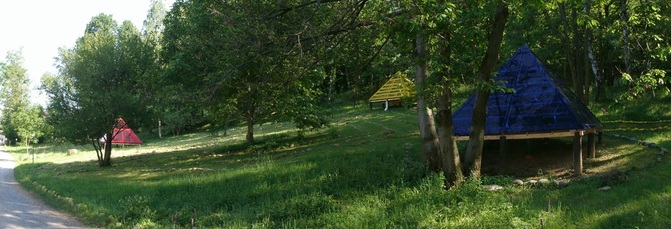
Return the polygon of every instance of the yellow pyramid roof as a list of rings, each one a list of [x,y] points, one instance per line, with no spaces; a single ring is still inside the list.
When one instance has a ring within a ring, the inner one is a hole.
[[[369,102],[382,102],[388,100],[400,100],[403,98],[414,97],[415,91],[413,82],[404,77],[402,74],[397,73],[397,74],[386,82],[374,95],[370,97]]]

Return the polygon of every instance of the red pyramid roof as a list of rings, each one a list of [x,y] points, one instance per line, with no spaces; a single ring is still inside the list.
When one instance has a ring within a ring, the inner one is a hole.
[[[138,145],[143,144],[141,140],[132,130],[126,123],[123,119],[119,118],[119,119],[114,129],[113,134],[112,144]]]

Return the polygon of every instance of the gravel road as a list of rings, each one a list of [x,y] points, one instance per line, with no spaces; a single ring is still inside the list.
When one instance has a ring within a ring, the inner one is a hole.
[[[77,221],[72,217],[54,210],[32,196],[17,183],[14,177],[13,171],[15,164],[13,158],[9,154],[0,149],[0,228],[6,229],[13,228],[86,228],[86,226]]]

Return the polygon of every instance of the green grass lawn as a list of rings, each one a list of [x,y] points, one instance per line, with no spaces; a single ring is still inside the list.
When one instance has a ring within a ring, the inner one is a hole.
[[[21,164],[15,170],[16,180],[55,207],[72,213],[90,226],[117,228],[215,227],[230,228],[539,228],[543,223],[546,228],[671,228],[671,160],[666,156],[657,162],[655,150],[621,139],[606,136],[604,146],[599,147],[599,157],[585,161],[585,166],[593,175],[619,169],[625,170],[628,179],[606,191],[598,191],[603,181],[598,177],[574,179],[567,188],[514,186],[510,176],[487,176],[476,180],[472,179],[455,189],[444,191],[441,175],[428,174],[422,162],[417,127],[416,113],[399,108],[385,112],[378,109],[369,111],[367,106],[337,109],[331,128],[300,134],[288,123],[269,123],[256,127],[257,144],[250,146],[244,144],[244,127],[231,128],[226,136],[212,137],[208,131],[158,139],[144,135],[145,146],[115,148],[112,155],[113,167],[98,168],[94,151],[86,147],[79,147],[79,154],[67,156],[65,152],[73,146],[43,146],[32,149],[36,154],[34,164],[24,148],[7,148]],[[654,130],[642,129],[610,132],[631,135],[643,140],[654,141],[671,150],[670,129]],[[483,190],[482,184],[501,184],[505,189],[494,192]],[[559,179],[550,174],[540,174],[544,178]],[[614,130],[625,124],[612,124]]]

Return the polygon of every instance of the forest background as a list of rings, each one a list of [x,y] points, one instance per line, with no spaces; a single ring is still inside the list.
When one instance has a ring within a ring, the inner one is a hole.
[[[498,53],[509,54],[525,43],[567,83],[584,103],[607,112],[628,109],[619,102],[645,97],[662,98],[669,94],[667,59],[671,46],[668,42],[670,19],[666,14],[671,7],[666,1],[534,1],[510,3],[502,1],[489,2],[409,1],[288,1],[265,2],[177,1],[167,13],[161,1],[155,1],[141,29],[126,20],[119,24],[109,15],[101,14],[92,18],[83,35],[69,48],[60,49],[56,63],[59,73],[43,75],[41,85],[48,98],[47,107],[30,104],[27,92],[28,83],[20,52],[10,52],[2,65],[0,96],[3,107],[1,122],[5,136],[15,144],[72,142],[78,144],[92,144],[97,151],[99,166],[111,166],[112,144],[102,144],[98,139],[105,134],[110,136],[118,118],[123,118],[139,132],[155,132],[161,128],[176,135],[207,125],[225,129],[238,124],[246,126],[246,143],[254,144],[254,126],[269,122],[289,121],[302,131],[329,126],[329,109],[340,105],[361,103],[391,76],[398,72],[413,77],[417,86],[420,133],[424,158],[430,171],[443,171],[449,186],[461,183],[464,174],[478,176],[483,140],[473,133],[464,157],[460,159],[451,132],[452,89],[477,91],[483,95],[497,89],[490,79],[495,66],[501,63]]]

